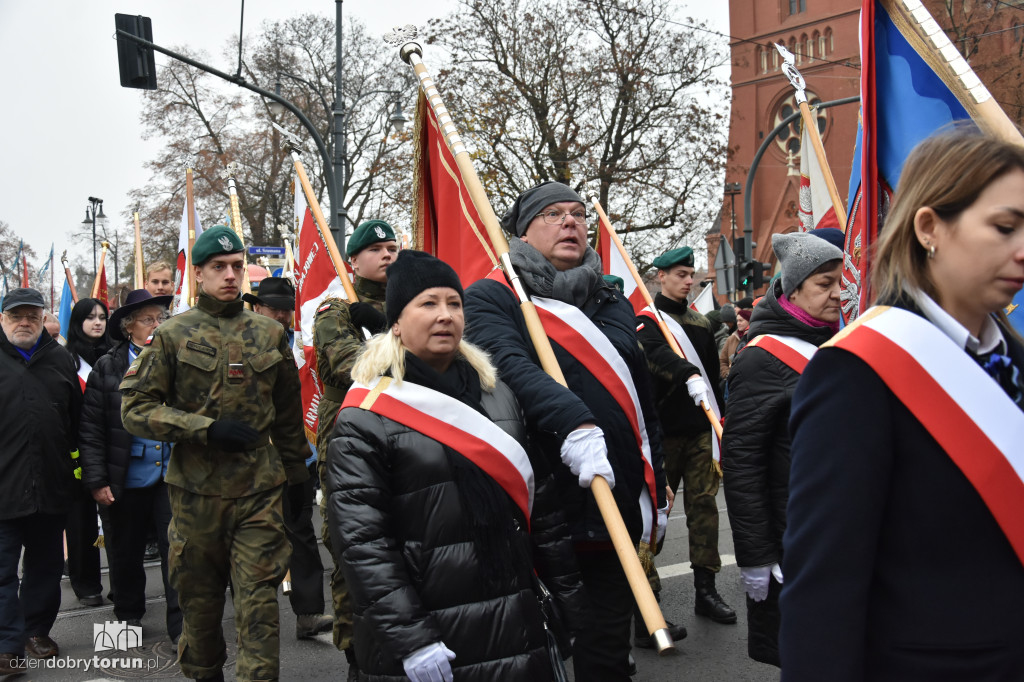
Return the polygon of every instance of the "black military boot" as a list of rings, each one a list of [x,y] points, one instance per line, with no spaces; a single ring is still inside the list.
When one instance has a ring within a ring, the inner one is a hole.
[[[640,648],[651,649],[655,647],[653,639],[647,632],[647,628],[638,607],[634,604],[634,646]],[[667,630],[675,643],[687,637],[687,631],[684,626],[674,624],[666,619]],[[660,595],[656,593],[655,595],[660,604]]]
[[[715,587],[715,573],[707,568],[694,567],[695,599],[695,614],[709,618],[715,622],[723,624],[733,624],[737,622],[736,612],[724,602]]]

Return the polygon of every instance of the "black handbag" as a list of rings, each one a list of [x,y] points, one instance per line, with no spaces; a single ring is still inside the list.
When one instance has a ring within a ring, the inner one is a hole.
[[[562,653],[571,651],[571,639],[560,620],[551,594],[538,577],[534,576],[536,594],[543,618],[543,623],[547,644],[547,650],[554,682],[569,682],[568,674],[564,662],[568,655]]]

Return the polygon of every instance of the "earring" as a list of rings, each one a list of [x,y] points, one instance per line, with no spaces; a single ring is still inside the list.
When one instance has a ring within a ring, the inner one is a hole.
[[[930,259],[934,259],[936,252],[936,248],[934,244],[929,244],[928,253],[928,258]]]

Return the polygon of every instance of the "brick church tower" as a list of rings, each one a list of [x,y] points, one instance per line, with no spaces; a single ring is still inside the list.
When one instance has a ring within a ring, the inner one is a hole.
[[[796,65],[806,80],[808,103],[813,104],[859,95],[859,1],[851,0],[730,0],[732,106],[729,137],[731,156],[727,165],[725,183],[739,183],[739,194],[724,197],[720,233],[716,230],[706,236],[712,271],[721,233],[731,245],[733,238],[731,211],[735,204],[736,236],[743,236],[745,189],[754,156],[774,128],[797,108],[793,89],[781,69],[782,60],[772,44],[782,43],[796,56]],[[749,198],[754,247],[752,251],[753,259],[776,265],[769,235],[797,230],[799,223],[798,208],[801,126],[798,118],[769,143],[757,167]],[[846,198],[857,127],[858,105],[854,103],[818,110],[816,114],[826,154],[842,198]],[[716,289],[720,301],[728,300]]]

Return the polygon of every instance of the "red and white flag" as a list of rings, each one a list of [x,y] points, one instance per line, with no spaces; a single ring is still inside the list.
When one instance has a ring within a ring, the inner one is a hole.
[[[640,312],[647,304],[618,248],[614,245],[604,226],[599,224],[600,235],[598,241],[598,252],[602,262],[603,274],[620,277],[623,282],[623,292],[632,305],[636,313]]]
[[[100,267],[94,287],[94,297],[100,301],[109,308],[109,299],[107,279],[105,271],[105,262]]]
[[[80,357],[78,358],[80,365],[77,374],[81,389],[83,393],[85,392],[88,378],[92,370],[92,366]]]
[[[801,150],[799,200],[799,212],[802,230],[807,231],[822,227],[843,228],[839,223],[829,193],[825,177],[814,150],[808,128],[804,126],[801,144]]]
[[[318,405],[323,393],[323,385],[317,373],[317,365],[313,340],[313,324],[317,309],[327,297],[346,299],[345,290],[336,272],[328,251],[320,235],[297,177],[295,183],[295,218],[298,229],[298,250],[295,261],[294,270],[296,297],[293,352],[300,376],[304,426],[309,439],[315,443],[318,420]]]
[[[175,290],[172,309],[174,315],[190,309],[189,301],[192,294],[191,286],[193,281],[190,273],[186,273],[187,260],[186,256],[189,246],[189,234],[187,214],[187,201],[182,213],[180,228],[178,248],[175,271]],[[195,237],[198,238],[203,232],[198,212],[194,210]]]
[[[714,309],[714,300],[711,286],[705,286],[690,304],[690,308],[701,314],[705,315]]]

